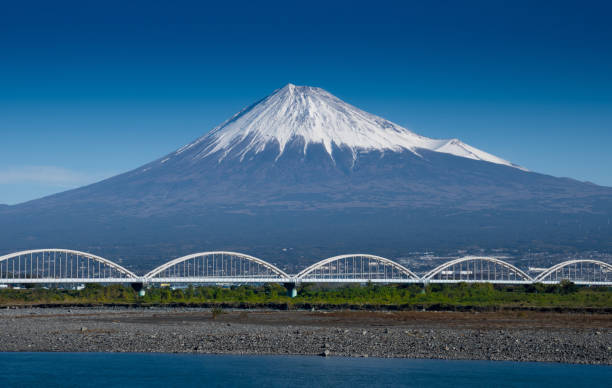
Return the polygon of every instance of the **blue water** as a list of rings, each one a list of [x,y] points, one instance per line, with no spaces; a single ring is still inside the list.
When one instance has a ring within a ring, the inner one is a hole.
[[[119,386],[142,387],[193,387],[197,386],[218,387],[335,387],[409,386],[424,387],[515,387],[528,386],[573,387],[580,386],[601,387],[612,386],[612,367],[562,364],[473,361],[450,361],[362,358],[358,359],[291,356],[257,356],[150,354],[129,353],[125,354],[101,353],[0,353],[0,387],[106,387]]]

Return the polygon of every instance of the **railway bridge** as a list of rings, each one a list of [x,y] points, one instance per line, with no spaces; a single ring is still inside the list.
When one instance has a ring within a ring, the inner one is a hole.
[[[495,257],[468,256],[449,261],[423,274],[418,274],[392,260],[379,256],[358,253],[334,256],[315,263],[296,274],[288,274],[276,266],[262,259],[242,253],[225,251],[213,251],[194,253],[171,260],[141,276],[113,261],[90,253],[67,249],[37,249],[11,253],[0,257],[0,284],[46,284],[127,283],[136,286],[165,283],[182,284],[215,284],[282,283],[295,295],[295,286],[301,283],[412,283],[418,284],[441,283],[455,283],[530,284],[535,283],[554,284],[567,280],[579,285],[600,286],[612,286],[612,265],[602,261],[587,259],[568,260],[552,266],[535,277],[531,277],[524,271],[509,263]]]

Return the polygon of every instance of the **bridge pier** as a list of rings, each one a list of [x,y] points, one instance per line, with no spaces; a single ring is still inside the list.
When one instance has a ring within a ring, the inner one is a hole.
[[[297,284],[295,283],[284,283],[284,286],[287,290],[287,296],[293,298],[297,296]]]
[[[144,283],[138,282],[134,283],[131,283],[131,287],[136,291],[137,291],[139,296],[142,297],[146,295],[145,286],[144,288]]]
[[[426,294],[427,287],[429,284],[429,280],[427,279],[425,279],[422,284],[422,288],[420,293],[422,294]]]

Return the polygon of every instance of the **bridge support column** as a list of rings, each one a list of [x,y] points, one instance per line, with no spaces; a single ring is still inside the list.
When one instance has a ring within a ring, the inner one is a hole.
[[[296,297],[297,295],[297,284],[295,283],[284,283],[284,286],[287,290],[287,295],[292,298]]]
[[[426,290],[428,285],[429,285],[429,279],[428,281],[427,279],[423,281],[422,286],[421,294],[426,294]]]
[[[145,287],[144,283],[131,283],[132,288],[136,291],[137,291],[139,296],[142,297],[146,295]]]

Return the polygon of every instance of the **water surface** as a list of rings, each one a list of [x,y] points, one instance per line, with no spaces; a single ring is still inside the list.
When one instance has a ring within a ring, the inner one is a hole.
[[[612,367],[606,366],[478,361],[459,361],[359,358],[329,358],[302,356],[261,356],[107,353],[0,353],[0,387],[99,387],[122,386],[143,387],[193,387],[197,386],[218,387],[297,387],[301,386],[344,387],[401,386],[432,387],[505,387],[528,386],[572,387],[580,386],[603,387],[612,385]]]

